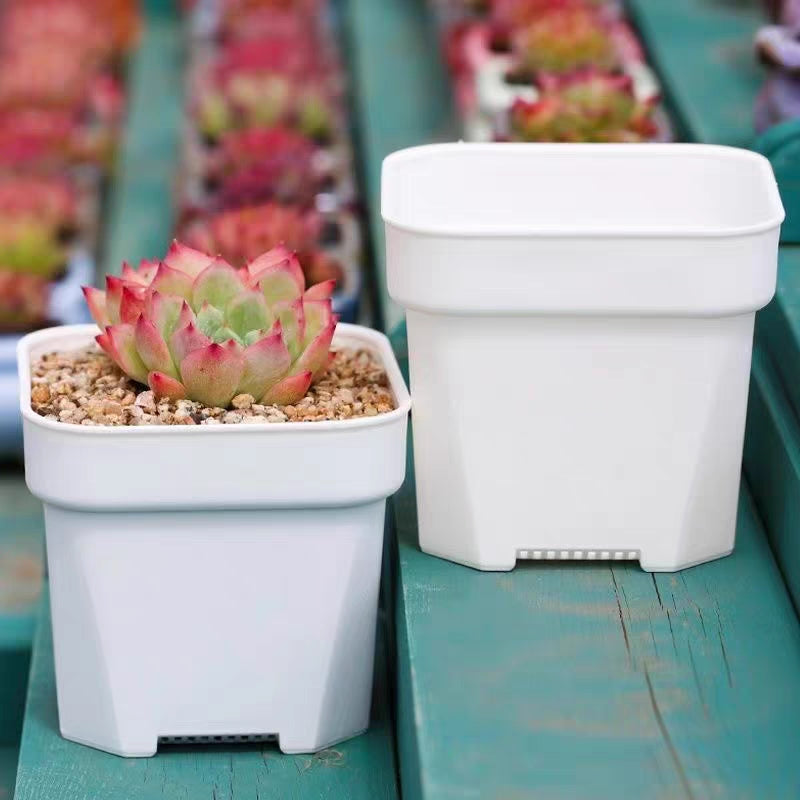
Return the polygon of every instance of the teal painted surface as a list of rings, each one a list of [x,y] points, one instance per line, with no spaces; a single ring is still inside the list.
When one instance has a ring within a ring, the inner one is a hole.
[[[397,792],[392,731],[388,713],[384,658],[378,658],[372,724],[367,734],[313,756],[289,756],[281,754],[274,745],[254,745],[183,747],[163,747],[155,757],[147,759],[124,759],[61,739],[58,730],[52,643],[49,607],[45,602],[37,632],[16,785],[16,800],[306,800],[397,800]]]
[[[800,610],[800,426],[786,399],[770,357],[760,349],[754,355],[748,415],[748,427],[745,450],[745,470],[756,501],[762,512],[772,545],[797,609]]]
[[[369,214],[370,230],[374,248],[378,306],[384,330],[391,331],[403,317],[402,311],[388,296],[385,277],[383,224],[380,215],[380,171],[383,158],[397,149],[433,141],[452,141],[458,137],[451,104],[449,86],[425,0],[343,0],[343,20],[358,118],[357,126]]]
[[[184,42],[182,30],[174,2],[148,2],[146,23],[140,45],[129,70],[129,111],[120,164],[117,169],[117,183],[110,205],[110,218],[100,273],[119,273],[123,259],[137,264],[140,258],[162,257],[171,239],[173,229],[175,176],[183,115]]]
[[[15,746],[0,746],[0,800],[11,800],[14,795],[14,790],[18,753],[18,748]]]
[[[543,798],[547,800],[705,798],[797,798],[800,794],[800,763],[797,758],[797,721],[800,717],[800,626],[748,495],[742,494],[736,551],[731,557],[676,574],[649,575],[634,565],[522,564],[508,574],[481,573],[422,554],[418,548],[412,471],[393,505],[398,536],[395,560],[398,645],[399,749],[404,797],[425,800]],[[394,342],[401,356],[405,354],[404,336],[397,334]]]
[[[781,385],[796,413],[800,416],[800,246],[781,246],[779,254],[779,265],[776,295],[773,301],[757,315],[756,337],[758,341],[769,353],[774,363]]]
[[[688,133],[695,141],[751,147],[755,136],[753,125],[753,104],[763,78],[763,72],[755,59],[752,42],[755,32],[765,18],[760,0],[627,0],[626,4],[641,35],[667,95]]]
[[[797,608],[800,613],[800,466],[798,423],[800,412],[800,246],[782,246],[780,252],[777,293],[772,303],[758,314],[756,330],[757,349],[754,358],[745,447],[745,464],[749,481],[760,512],[768,528],[771,542],[785,579],[793,594]]]
[[[766,156],[771,162],[786,210],[786,218],[781,231],[781,240],[785,243],[800,243],[800,120],[795,119],[773,127],[755,140],[754,149]]]
[[[28,493],[20,474],[12,472],[0,476],[0,747],[17,746],[21,730],[31,648],[42,578],[43,560],[43,523],[40,504]]]

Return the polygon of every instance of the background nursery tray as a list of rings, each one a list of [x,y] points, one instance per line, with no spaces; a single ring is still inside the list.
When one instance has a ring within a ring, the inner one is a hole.
[[[339,42],[337,3],[317,4],[328,13],[305,27],[289,34],[293,59],[304,65],[272,73],[273,80],[290,87],[287,97],[318,93],[320,106],[310,120],[326,119],[324,135],[311,134],[307,118],[289,119],[263,105],[259,113],[241,112],[245,121],[233,122],[238,113],[220,110],[238,106],[218,100],[240,80],[272,68],[270,51],[280,52],[281,41],[263,41],[257,48],[259,33],[221,34],[216,4],[199,3],[189,17],[188,57],[182,161],[178,184],[176,232],[179,237],[199,246],[192,236],[213,236],[227,216],[229,229],[236,219],[242,241],[259,240],[258,253],[279,241],[265,243],[263,236],[278,238],[299,251],[313,281],[337,277],[333,308],[345,322],[357,321],[362,290],[363,250],[350,128],[347,85]],[[300,221],[293,225],[276,221],[285,213],[266,204],[276,204],[301,215],[311,233],[300,235]],[[235,263],[253,256],[248,253],[229,254],[222,253]],[[207,128],[211,121],[221,125],[222,133],[212,136]],[[260,78],[249,85],[254,94]],[[227,129],[219,119],[229,119]],[[261,121],[265,112],[270,122]]]

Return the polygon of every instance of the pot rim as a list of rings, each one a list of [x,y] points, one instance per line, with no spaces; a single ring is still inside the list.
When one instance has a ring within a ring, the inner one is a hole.
[[[460,142],[415,146],[393,152],[384,159],[382,169],[381,215],[386,225],[398,230],[432,238],[449,237],[472,239],[545,239],[549,238],[592,239],[627,238],[709,239],[730,238],[760,234],[778,228],[785,218],[785,213],[772,167],[768,159],[761,154],[742,148],[720,145],[676,143],[524,143],[516,142],[468,143]],[[390,210],[389,174],[406,163],[437,156],[498,153],[508,156],[512,154],[558,157],[590,155],[599,158],[627,158],[633,156],[668,158],[722,159],[731,162],[749,163],[760,172],[767,188],[764,218],[754,223],[687,226],[675,225],[628,227],[617,225],[602,227],[581,227],[521,225],[514,227],[476,226],[457,226],[442,224],[424,225],[403,221]]]
[[[391,411],[371,417],[361,417],[342,420],[309,421],[278,423],[265,423],[257,426],[240,424],[222,425],[198,425],[88,426],[47,420],[32,410],[31,403],[31,352],[35,348],[52,341],[54,350],[58,349],[57,342],[66,336],[77,337],[85,335],[88,343],[101,331],[93,324],[55,326],[30,333],[22,337],[17,344],[17,359],[20,388],[20,411],[24,420],[43,429],[75,436],[185,436],[264,434],[279,434],[294,431],[298,434],[316,432],[353,430],[391,425],[408,414],[411,408],[411,398],[388,338],[382,333],[364,326],[338,322],[332,346],[345,346],[349,343],[365,346],[378,356],[386,372],[397,407]]]

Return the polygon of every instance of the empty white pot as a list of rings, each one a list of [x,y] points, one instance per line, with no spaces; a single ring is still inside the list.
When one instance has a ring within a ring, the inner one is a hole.
[[[398,407],[385,415],[341,421],[247,425],[137,427],[90,427],[57,423],[38,416],[30,408],[30,360],[49,351],[68,351],[88,344],[98,329],[90,325],[55,328],[24,336],[18,349],[27,484],[44,503],[60,727],[64,737],[124,756],[154,755],[159,740],[211,741],[229,738],[276,738],[283,752],[314,752],[366,729],[369,717],[385,499],[402,485],[409,397],[387,339],[379,333],[356,326],[339,324],[333,346],[351,345],[372,350],[384,363]]]
[[[388,285],[391,296],[406,308],[414,417],[414,439],[420,543],[424,551],[481,569],[508,570],[521,558],[640,559],[643,569],[671,571],[730,553],[733,547],[754,315],[774,295],[779,231],[783,210],[769,162],[759,155],[731,148],[689,145],[583,145],[449,144],[414,148],[389,155],[383,166],[382,209],[386,227]]]

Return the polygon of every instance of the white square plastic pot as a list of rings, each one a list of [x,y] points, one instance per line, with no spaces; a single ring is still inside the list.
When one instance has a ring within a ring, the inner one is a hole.
[[[385,364],[398,409],[376,417],[327,422],[204,426],[98,427],[61,424],[38,416],[30,408],[30,363],[44,352],[67,351],[86,345],[98,331],[92,325],[55,328],[25,336],[18,350],[27,484],[44,503],[60,727],[64,737],[124,756],[152,756],[159,741],[217,741],[232,738],[276,738],[283,752],[313,752],[365,730],[369,718],[385,501],[404,481],[408,394],[387,339],[376,331],[340,324],[333,345],[369,348]]]
[[[644,570],[672,571],[731,553],[733,546],[755,311],[773,297],[782,206],[769,162],[757,154],[732,148],[686,145],[445,144],[410,149],[388,156],[383,167],[382,210],[385,221],[389,294],[406,309],[414,421],[413,429],[420,544],[426,552],[481,569],[508,570],[520,559],[639,559]]]

